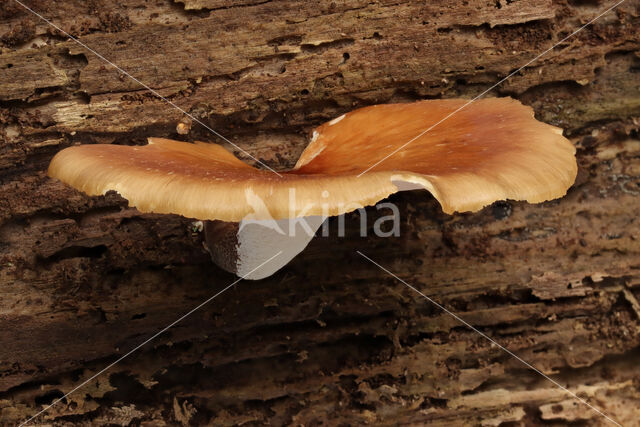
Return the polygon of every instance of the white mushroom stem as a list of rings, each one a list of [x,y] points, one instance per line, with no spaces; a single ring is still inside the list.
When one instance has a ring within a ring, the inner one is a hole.
[[[244,220],[240,222],[206,221],[205,226],[205,241],[213,261],[223,269],[249,280],[258,280],[268,277],[283,267],[306,247],[326,218],[322,216],[308,216],[308,217],[273,220]],[[261,267],[256,268],[281,250],[280,255]]]
[[[214,263],[225,270],[250,280],[260,280],[273,274],[290,262],[297,255],[304,250],[327,217],[323,216],[308,216],[304,217],[275,220],[259,220],[245,219],[239,222],[205,221],[204,231],[206,244]],[[426,188],[421,184],[394,179],[393,184],[401,191],[408,191]],[[267,264],[257,269],[265,261],[280,251],[283,252]]]
[[[204,228],[213,260],[227,270],[250,279],[267,277],[283,266],[306,246],[327,216],[339,215],[372,205],[398,191],[425,189],[433,194],[445,213],[476,211],[498,200],[522,200],[538,203],[564,196],[576,178],[577,168],[574,145],[562,135],[562,130],[535,120],[533,109],[509,98],[486,98],[470,104],[465,99],[428,100],[405,104],[389,104],[366,107],[348,113],[318,127],[293,169],[277,175],[247,165],[221,146],[202,142],[190,143],[150,137],[147,146],[90,144],[65,148],[52,159],[48,174],[90,195],[101,195],[114,190],[142,212],[175,214],[212,221]],[[280,251],[279,255],[265,265],[260,265]]]

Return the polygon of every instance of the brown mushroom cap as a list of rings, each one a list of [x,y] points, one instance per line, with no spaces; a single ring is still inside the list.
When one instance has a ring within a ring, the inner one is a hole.
[[[574,147],[563,135],[560,129],[535,120],[533,110],[510,98],[490,98],[473,102],[389,157],[384,158],[466,103],[466,100],[433,100],[404,104],[377,105],[356,110],[320,126],[293,170],[278,175],[251,167],[220,146],[204,143],[188,143],[150,137],[147,146],[87,145],[66,148],[54,157],[49,168],[50,175],[90,195],[100,195],[114,189],[142,212],[171,213],[201,219],[231,221],[239,221],[248,216],[255,220],[288,218],[314,215],[333,216],[373,204],[399,190],[398,182],[406,182],[428,189],[441,204],[444,212],[475,211],[497,200],[510,199],[536,203],[563,196],[574,181],[577,170]],[[382,160],[365,174],[361,173]]]

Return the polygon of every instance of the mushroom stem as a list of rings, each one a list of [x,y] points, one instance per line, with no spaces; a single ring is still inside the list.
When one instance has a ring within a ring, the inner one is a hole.
[[[205,243],[214,263],[223,269],[249,280],[257,280],[270,276],[283,267],[306,247],[326,218],[325,216],[309,216],[300,218],[290,218],[278,220],[243,220],[239,222],[226,222],[217,220],[206,221],[204,227]],[[255,269],[278,252],[282,252],[279,256],[256,270]]]
[[[355,110],[318,127],[293,169],[281,173],[276,180],[270,172],[252,168],[219,145],[200,142],[190,143],[150,137],[147,146],[92,144],[65,148],[52,159],[48,174],[90,195],[99,195],[115,190],[142,212],[170,213],[208,221],[205,232],[207,245],[215,264],[241,277],[257,280],[273,274],[304,249],[328,215],[340,215],[377,202],[399,191],[426,189],[437,199],[445,213],[476,211],[498,200],[512,199],[538,203],[564,196],[578,173],[574,147],[562,134],[563,130],[535,120],[533,109],[509,98],[484,98],[471,104],[465,99],[427,100],[412,103],[375,105]]]
[[[218,220],[204,221],[204,230],[205,244],[206,248],[210,254],[212,261],[221,268],[232,273],[236,274],[237,250],[237,246],[238,242],[237,237],[239,226],[239,222],[227,222]]]

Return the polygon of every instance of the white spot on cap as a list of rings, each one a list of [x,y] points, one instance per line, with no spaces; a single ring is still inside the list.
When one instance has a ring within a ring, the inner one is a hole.
[[[335,125],[343,119],[344,119],[345,115],[345,114],[342,115],[334,119],[329,122],[329,126]]]
[[[312,135],[312,139],[311,139],[310,143],[313,143],[318,137],[319,136],[318,132],[314,130]]]

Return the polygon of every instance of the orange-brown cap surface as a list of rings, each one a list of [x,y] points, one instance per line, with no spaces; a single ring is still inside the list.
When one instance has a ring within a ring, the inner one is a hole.
[[[49,168],[50,175],[90,195],[100,195],[114,189],[142,212],[171,213],[201,219],[230,221],[276,219],[315,215],[332,216],[373,204],[398,190],[401,182],[421,187],[433,193],[445,212],[477,210],[497,200],[509,199],[524,200],[535,203],[563,196],[574,181],[577,169],[574,146],[562,135],[562,130],[535,120],[532,109],[510,98],[491,98],[473,102],[390,156],[396,150],[469,101],[463,100],[434,100],[403,104],[377,105],[356,110],[320,126],[293,170],[278,175],[248,166],[220,146],[204,143],[193,144],[151,137],[147,146],[86,145],[67,148],[56,155]]]

